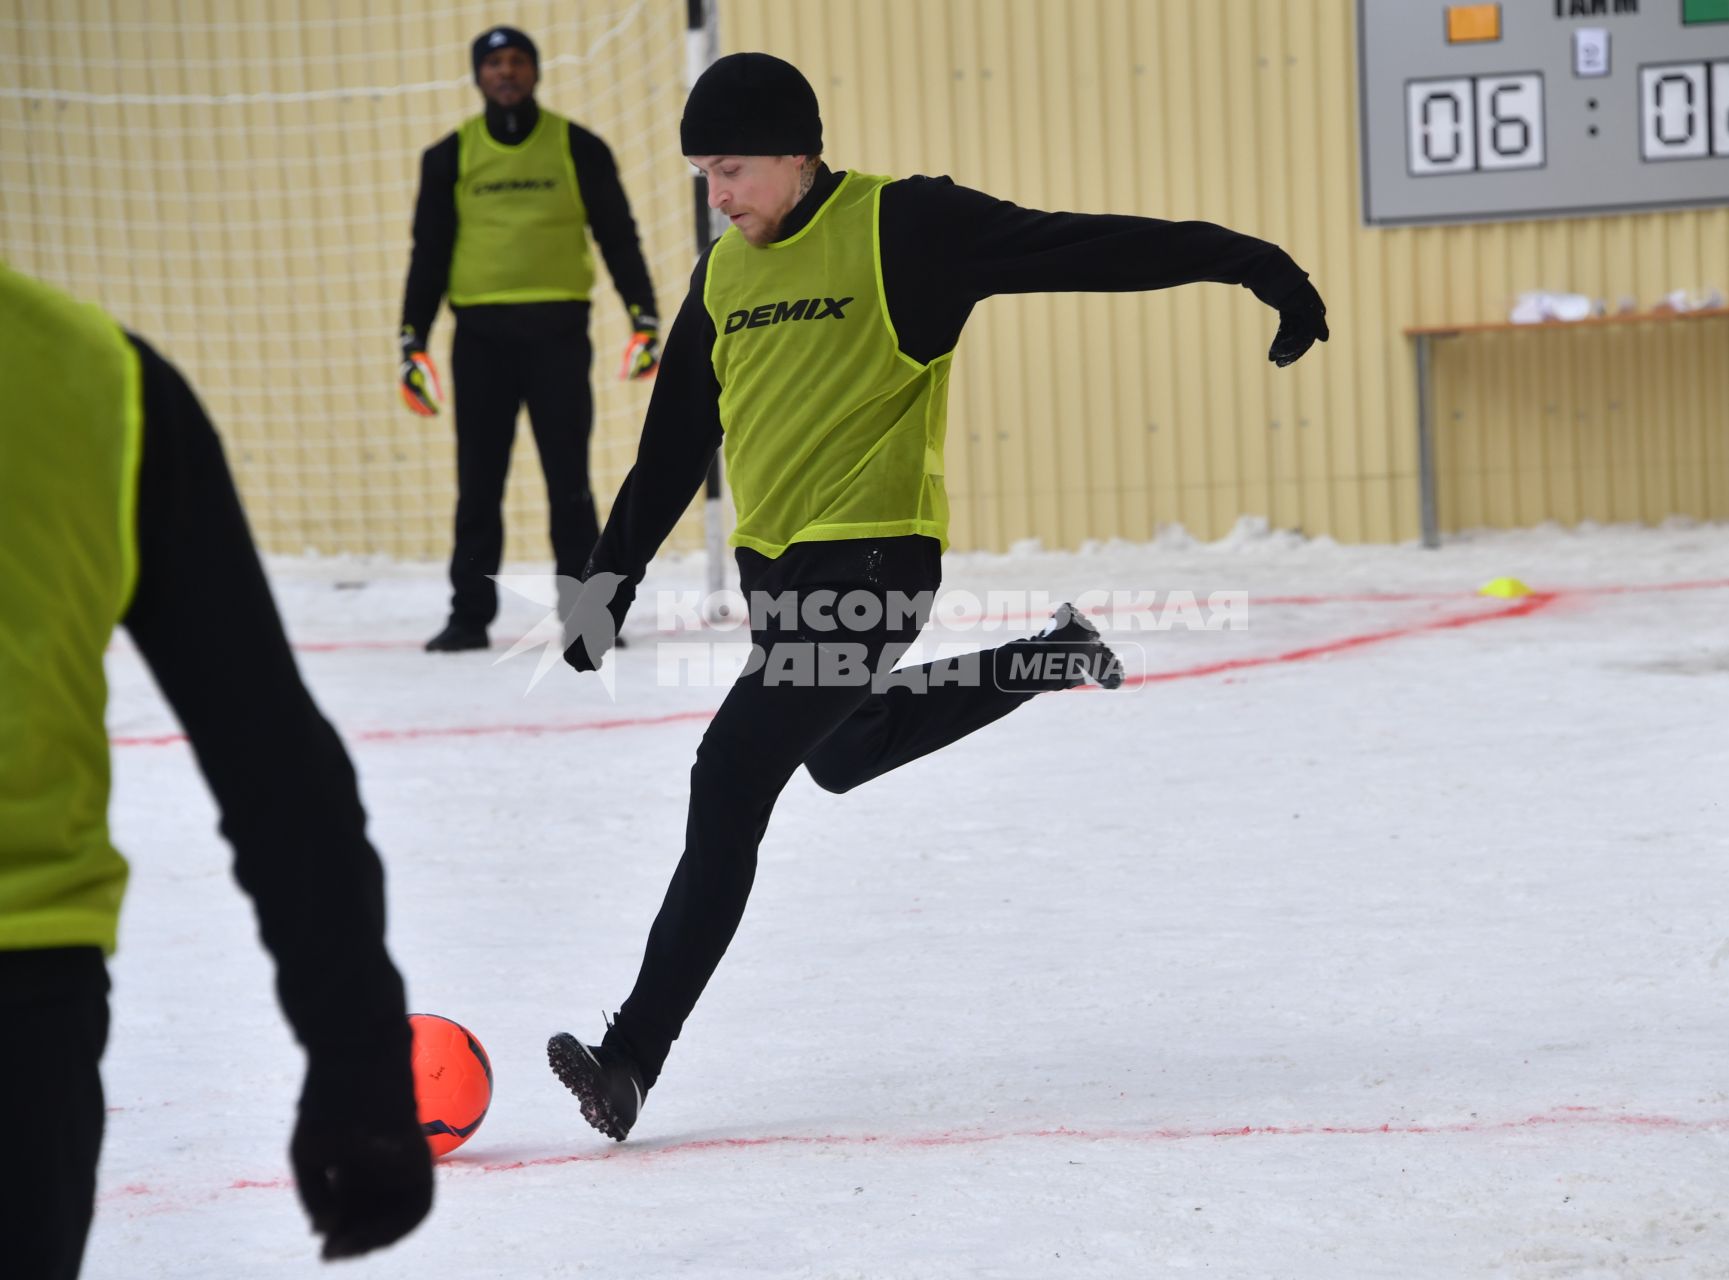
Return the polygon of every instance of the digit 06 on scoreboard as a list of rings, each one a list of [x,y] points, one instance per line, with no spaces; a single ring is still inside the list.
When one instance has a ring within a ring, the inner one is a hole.
[[[1372,224],[1463,222],[1729,203],[1729,0],[1508,0],[1504,3],[1446,3],[1441,0],[1358,0],[1359,118],[1365,222]]]

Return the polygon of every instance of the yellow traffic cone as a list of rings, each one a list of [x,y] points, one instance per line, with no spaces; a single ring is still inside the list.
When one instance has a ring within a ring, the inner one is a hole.
[[[1498,598],[1518,598],[1532,595],[1532,589],[1518,578],[1510,577],[1498,577],[1479,589],[1478,594]]]

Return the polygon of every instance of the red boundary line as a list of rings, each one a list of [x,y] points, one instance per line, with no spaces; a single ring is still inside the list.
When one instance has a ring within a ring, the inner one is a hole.
[[[1476,1136],[1547,1130],[1616,1129],[1647,1133],[1697,1133],[1729,1131],[1729,1116],[1687,1118],[1654,1114],[1608,1112],[1596,1107],[1564,1106],[1513,1120],[1422,1123],[1387,1122],[1377,1125],[1262,1125],[1084,1129],[1061,1126],[999,1131],[961,1130],[916,1134],[827,1133],[701,1138],[660,1144],[607,1145],[596,1150],[514,1160],[490,1160],[460,1153],[437,1162],[452,1175],[466,1177],[616,1160],[637,1161],[763,1148],[829,1148],[916,1150],[972,1146],[1020,1140],[1064,1140],[1072,1142],[1146,1144],[1253,1138]],[[174,1203],[148,1184],[134,1182],[103,1193],[98,1200],[104,1204],[123,1202],[138,1205],[137,1214],[167,1212],[191,1206]],[[221,1188],[196,1197],[199,1202],[213,1201],[220,1192],[255,1190],[283,1191],[294,1187],[291,1177],[237,1178]]]
[[[1478,592],[1365,592],[1361,593],[1272,595],[1246,591],[1251,607],[1311,607],[1345,604],[1426,603],[1457,602],[1480,598]],[[1729,578],[1654,584],[1638,584],[1595,587],[1563,588],[1542,594],[1561,596],[1606,595],[1729,588]],[[300,652],[335,652],[351,649],[401,650],[422,648],[421,642],[413,640],[385,641],[361,641],[302,642],[292,646]],[[937,628],[973,625],[986,622],[1001,623],[1042,620],[1048,615],[1019,612],[998,612],[937,619]],[[700,627],[669,626],[652,629],[660,635],[699,634],[713,631],[738,632],[743,625],[718,626],[704,622]],[[1099,606],[1085,612],[1096,618],[1111,613],[1111,606]],[[1156,604],[1126,611],[1132,613],[1157,613],[1164,607]],[[1207,605],[1200,593],[1191,593],[1198,608]]]
[[[1569,597],[1729,588],[1729,579],[1571,589],[1534,593],[1489,611],[1475,610],[1402,626],[1357,634],[1272,655],[1228,660],[1175,670],[1132,675],[1124,683],[1128,688],[1215,675],[1260,667],[1289,664],[1375,645],[1421,633],[1454,630],[1489,622],[1529,616]],[[352,742],[387,742],[442,738],[578,733],[710,720],[715,713],[713,708],[642,716],[624,716],[578,722],[360,730],[343,735]],[[184,733],[116,737],[109,739],[112,747],[158,747],[185,743]],[[1290,601],[1359,599],[1354,597],[1286,597]],[[1394,600],[1394,596],[1362,597],[1363,600]]]
[[[1425,632],[1459,629],[1477,624],[1527,616],[1536,613],[1562,597],[1557,593],[1534,593],[1494,612],[1461,614],[1380,631],[1362,633],[1273,655],[1222,661],[1174,671],[1146,673],[1126,678],[1123,687],[1136,687],[1182,679],[1196,678],[1258,667],[1293,663],[1381,643]]]
[[[487,1162],[459,1157],[440,1162],[465,1172],[492,1173],[635,1156],[644,1159],[721,1150],[784,1146],[877,1147],[887,1149],[921,1149],[977,1145],[1022,1139],[1065,1139],[1084,1142],[1156,1143],[1252,1137],[1291,1137],[1436,1136],[1492,1134],[1549,1128],[1622,1128],[1645,1131],[1694,1132],[1729,1130],[1729,1116],[1691,1120],[1663,1115],[1607,1113],[1591,1107],[1561,1107],[1546,1113],[1497,1122],[1464,1121],[1423,1124],[1251,1126],[1077,1129],[1064,1126],[995,1132],[968,1130],[906,1135],[845,1134],[785,1135],[699,1139],[633,1148],[610,1147],[597,1152],[571,1154],[516,1161]]]
[[[432,726],[423,728],[358,730],[342,734],[345,740],[351,742],[388,742],[435,738],[554,734],[633,728],[711,719],[716,710],[710,708],[646,716],[557,723],[483,725],[479,726]],[[117,747],[149,747],[175,745],[186,742],[185,734],[169,734],[110,738],[110,745]]]
[[[1367,604],[1459,601],[1476,597],[1477,593],[1452,592],[1376,592],[1304,595],[1265,595],[1248,592],[1251,607],[1283,606],[1309,607],[1339,604]],[[1561,588],[1547,594],[1559,596],[1610,595],[1670,591],[1729,589],[1729,578],[1656,584],[1615,585],[1598,587]],[[300,653],[328,653],[350,651],[399,651],[424,649],[423,641],[415,639],[392,640],[342,640],[293,642],[290,648]],[[989,622],[1029,621],[1036,616],[1028,613],[999,613],[987,615],[967,615],[943,621],[956,625]],[[738,631],[739,627],[718,627],[706,623],[697,628],[676,627],[654,628],[657,634],[689,634],[713,631]],[[1098,616],[1109,611],[1107,606],[1089,610],[1089,616]],[[130,648],[116,640],[115,648]],[[1197,607],[1204,602],[1196,596]],[[1153,612],[1151,605],[1142,612]]]

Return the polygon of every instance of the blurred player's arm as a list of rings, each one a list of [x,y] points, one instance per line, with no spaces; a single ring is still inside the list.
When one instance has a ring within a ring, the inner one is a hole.
[[[720,389],[713,365],[714,327],[702,301],[707,259],[706,252],[694,271],[690,288],[670,330],[644,423],[636,461],[621,486],[584,576],[590,579],[603,572],[623,579],[607,602],[617,631],[651,560],[684,513],[706,476],[709,463],[722,438],[719,404]],[[566,650],[566,659],[580,670],[592,670],[601,655],[589,654],[579,642]]]
[[[620,375],[631,379],[653,376],[658,360],[659,325],[658,312],[651,276],[642,253],[637,227],[611,151],[602,139],[573,122],[569,126],[569,146],[589,224],[615,286],[624,303],[632,325],[632,336],[627,345]]]
[[[221,812],[221,831],[233,847],[235,876],[255,904],[262,940],[276,961],[278,997],[309,1062],[293,1149],[300,1190],[330,1257],[365,1251],[397,1239],[425,1216],[431,1197],[429,1156],[415,1115],[403,984],[385,948],[383,872],[367,836],[355,776],[345,750],[302,683],[265,581],[216,433],[184,378],[144,343],[134,338],[142,363],[144,424],[137,521],[139,560],[137,587],[124,623],[182,725]]]
[[[458,139],[454,132],[422,154],[420,183],[413,223],[413,244],[405,287],[400,332],[401,360],[399,371],[403,398],[411,409],[425,417],[437,412],[439,397],[437,373],[426,350],[431,328],[447,289],[457,229],[455,190],[458,168]]]
[[[1324,305],[1304,271],[1277,245],[1208,222],[1175,222],[1131,215],[1048,212],[1024,208],[940,178],[919,177],[891,183],[882,193],[881,234],[885,293],[904,352],[924,362],[953,349],[967,315],[976,303],[993,295],[1038,292],[1142,292],[1204,281],[1242,285],[1280,314],[1282,339],[1287,325],[1325,341]],[[1274,359],[1291,351],[1275,342]]]

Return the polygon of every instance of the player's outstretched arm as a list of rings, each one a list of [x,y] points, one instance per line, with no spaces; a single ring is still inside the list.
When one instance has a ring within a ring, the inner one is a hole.
[[[903,351],[924,362],[953,349],[970,308],[989,296],[1014,293],[1147,291],[1200,282],[1238,284],[1280,313],[1280,335],[1268,357],[1280,365],[1291,363],[1316,340],[1326,341],[1325,308],[1305,273],[1279,245],[1201,220],[1177,222],[1131,215],[1051,212],[1025,208],[940,178],[919,177],[891,183],[882,193],[881,224],[884,286]]]
[[[401,980],[385,949],[383,872],[368,839],[353,770],[340,740],[312,702],[293,661],[214,430],[184,379],[145,344],[137,341],[143,366],[144,428],[138,511],[139,575],[125,624],[184,729],[221,812],[221,830],[233,847],[236,877],[254,902],[264,943],[276,961],[279,998],[309,1061],[291,1153],[299,1190],[328,1258],[350,1256],[392,1242],[413,1228],[431,1207],[431,1158],[418,1124],[409,1065],[410,1041]]]

